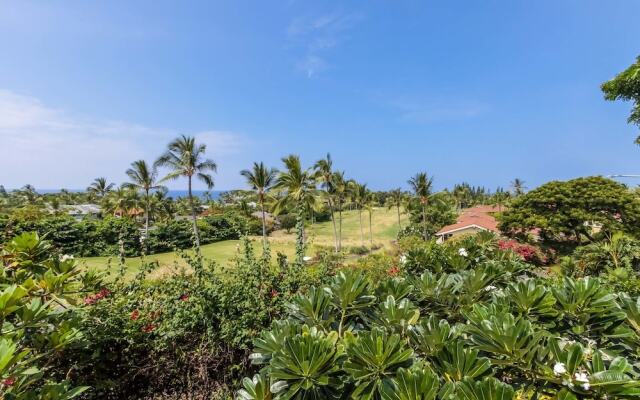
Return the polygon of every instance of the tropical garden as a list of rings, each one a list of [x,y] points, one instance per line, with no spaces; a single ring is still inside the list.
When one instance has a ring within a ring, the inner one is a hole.
[[[277,169],[258,161],[240,173],[248,187],[219,195],[195,193],[194,185],[213,188],[217,164],[207,157],[207,148],[193,137],[180,136],[155,161],[135,160],[126,171],[128,180],[119,186],[99,177],[81,192],[40,193],[30,185],[10,191],[0,187],[0,256],[4,267],[0,279],[0,399],[481,399],[619,399],[640,397],[640,192],[610,179],[597,176],[550,182],[529,190],[522,179],[514,179],[509,188],[488,189],[463,183],[436,192],[433,176],[421,171],[406,181],[405,190],[374,191],[336,168],[330,155],[306,166],[298,155],[287,155]],[[474,205],[492,205],[499,230],[436,240],[438,231]],[[602,87],[606,99],[633,101],[630,123],[637,123],[640,100],[640,60]],[[170,180],[186,184],[186,195],[172,198],[165,186]],[[233,255],[223,259],[209,250],[220,243],[232,243]],[[159,261],[171,253],[173,262]]]

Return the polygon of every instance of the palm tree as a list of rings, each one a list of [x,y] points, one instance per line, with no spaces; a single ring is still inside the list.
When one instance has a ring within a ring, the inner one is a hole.
[[[316,179],[325,190],[327,202],[329,207],[334,234],[335,248],[336,252],[338,252],[339,248],[337,228],[335,218],[333,197],[336,191],[334,180],[335,176],[332,170],[332,160],[330,155],[328,152],[326,158],[317,161],[314,166],[316,173]]]
[[[150,206],[150,211],[156,219],[167,221],[173,219],[175,212],[175,207],[174,203],[171,198],[167,197],[168,191],[164,186],[157,190],[151,195]]]
[[[404,195],[401,189],[398,188],[391,191],[387,201],[387,205],[388,209],[396,207],[397,211],[397,215],[399,230],[402,230],[401,221],[401,211],[400,209],[403,203],[404,199]]]
[[[124,188],[142,192],[144,194],[145,208],[145,219],[144,242],[148,237],[149,226],[150,196],[150,191],[158,189],[162,187],[157,181],[158,174],[156,166],[149,166],[145,160],[137,160],[132,163],[130,168],[125,172],[131,181],[123,184]]]
[[[373,251],[373,242],[372,225],[372,221],[373,209],[376,203],[376,198],[374,194],[374,193],[369,191],[367,194],[366,199],[365,206],[368,212],[369,220],[369,230],[370,246],[370,250]]]
[[[524,185],[525,183],[526,182],[518,178],[515,178],[511,183],[512,190],[515,196],[517,197],[525,193],[526,188]]]
[[[351,185],[351,189],[352,201],[356,206],[358,210],[359,216],[360,229],[361,237],[361,246],[364,246],[364,237],[362,217],[362,209],[364,208],[367,201],[368,192],[366,184],[360,184],[352,180]]]
[[[432,191],[433,182],[433,178],[429,178],[426,172],[418,172],[415,176],[411,178],[408,182],[421,204],[422,208],[422,214],[423,236],[426,241],[427,238],[426,213],[427,204]]]
[[[502,208],[505,202],[508,198],[509,197],[509,193],[505,191],[502,187],[498,187],[493,197],[495,203],[498,208],[498,212],[502,212]]]
[[[285,165],[285,170],[279,172],[274,188],[282,192],[283,196],[276,202],[275,209],[276,215],[289,206],[294,206],[300,218],[304,218],[304,211],[314,207],[317,200],[315,183],[313,176],[309,170],[303,170],[299,156],[295,155],[290,155],[281,159]],[[303,226],[302,233],[304,240],[304,228]]]
[[[332,182],[335,199],[335,205],[338,211],[338,251],[341,251],[342,247],[342,212],[344,203],[349,191],[349,182],[345,179],[344,175],[344,171],[333,172]]]
[[[94,194],[102,198],[110,192],[111,192],[114,186],[114,183],[107,183],[107,179],[104,177],[99,177],[94,180],[87,188],[87,192]]]
[[[192,190],[193,179],[195,178],[205,183],[208,189],[212,189],[214,185],[214,180],[210,173],[217,171],[217,165],[213,160],[203,158],[206,151],[206,144],[197,144],[194,137],[190,137],[183,135],[168,144],[168,150],[156,161],[155,165],[168,167],[171,171],[160,181],[174,180],[182,177],[186,177],[188,181],[188,198],[191,212],[196,250],[200,254],[200,241],[196,218],[196,212]]]
[[[250,187],[256,191],[262,214],[262,224],[263,242],[266,247],[267,243],[265,208],[264,206],[267,192],[272,187],[275,182],[277,170],[273,168],[266,168],[263,162],[258,163],[254,162],[252,170],[245,170],[241,171],[241,175],[245,177]]]

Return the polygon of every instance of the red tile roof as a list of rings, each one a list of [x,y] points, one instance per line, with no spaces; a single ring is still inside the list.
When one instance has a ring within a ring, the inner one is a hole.
[[[447,225],[437,232],[436,235],[439,235],[475,226],[487,230],[498,233],[499,231],[497,227],[498,223],[492,213],[498,212],[498,206],[482,205],[481,206],[477,206],[463,210],[460,215],[459,215],[455,224]]]

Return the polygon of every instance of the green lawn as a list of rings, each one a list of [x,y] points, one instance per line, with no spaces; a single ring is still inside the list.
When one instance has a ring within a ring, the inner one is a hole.
[[[398,232],[397,215],[395,209],[378,208],[373,211],[373,243],[389,249]],[[213,260],[220,265],[226,265],[237,253],[241,241],[235,240],[230,240],[202,246],[201,250],[205,259]],[[329,221],[306,226],[307,231],[310,255],[314,254],[318,246],[334,246],[333,224]],[[343,242],[343,247],[359,246],[361,242],[358,211],[345,211],[343,215],[343,226],[342,230]],[[161,267],[153,273],[152,277],[159,277],[181,269],[186,265],[179,255],[173,252],[150,255],[146,257],[146,261],[153,262],[157,261]],[[272,233],[270,240],[273,257],[279,251],[291,257],[295,254],[294,246],[296,234],[277,231]],[[118,269],[118,257],[93,257],[79,260],[88,267],[102,270],[107,269],[115,273]],[[126,259],[127,276],[135,276],[142,262],[142,257]],[[368,214],[365,210],[362,214],[364,236],[364,245],[369,246],[369,225]],[[257,255],[261,250],[261,237],[252,237]],[[403,224],[407,222],[403,216]]]

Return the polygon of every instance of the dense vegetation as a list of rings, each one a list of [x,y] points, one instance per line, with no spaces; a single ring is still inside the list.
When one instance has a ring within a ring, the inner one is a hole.
[[[82,193],[40,194],[31,186],[9,192],[0,186],[0,257],[3,267],[0,277],[0,399],[231,399],[249,400],[326,399],[441,400],[456,399],[619,399],[640,397],[640,200],[637,192],[602,176],[550,182],[528,192],[521,179],[513,180],[510,192],[498,187],[494,192],[465,183],[435,193],[432,177],[421,171],[409,180],[410,193],[399,189],[378,192],[336,170],[329,154],[306,169],[297,155],[284,156],[282,171],[257,163],[241,173],[251,190],[227,192],[217,200],[192,194],[194,180],[212,189],[216,163],[205,157],[206,147],[184,135],[171,142],[156,162],[134,161],[126,172],[129,180],[118,187],[99,177]],[[493,204],[502,235],[484,232],[437,242],[434,233],[457,219],[465,207]],[[136,276],[127,273],[124,257],[176,250],[184,260],[159,280],[152,277],[159,264],[144,261]],[[637,63],[602,87],[608,99],[635,100],[630,122],[637,122]],[[380,206],[397,212],[398,239],[382,247],[374,242],[372,223]],[[236,257],[227,266],[202,257],[200,244],[242,238]],[[321,220],[331,224],[333,245],[307,258],[308,226]],[[120,255],[116,277],[85,269],[73,256],[110,255]],[[276,228],[295,232],[295,258],[271,253],[270,232]],[[360,246],[343,248],[343,212],[351,209],[358,219]],[[171,200],[162,183],[179,178],[187,180],[187,197]],[[73,205],[97,203],[101,211],[76,219],[67,214]],[[257,254],[249,234],[260,238],[262,251]]]

